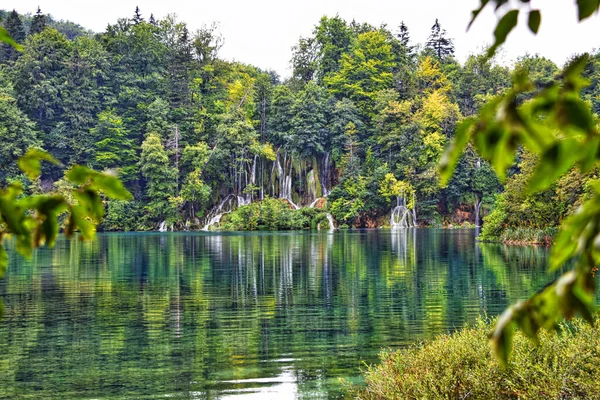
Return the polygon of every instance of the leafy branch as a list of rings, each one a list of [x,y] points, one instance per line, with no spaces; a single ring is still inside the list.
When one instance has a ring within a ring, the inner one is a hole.
[[[514,76],[512,89],[505,94],[497,97],[484,106],[479,115],[464,120],[457,128],[453,143],[449,146],[441,160],[441,175],[443,184],[447,184],[462,153],[468,142],[472,143],[482,157],[489,161],[500,179],[505,180],[507,169],[513,164],[517,150],[520,146],[540,157],[527,189],[532,193],[546,189],[568,171],[576,167],[585,173],[600,165],[600,133],[596,119],[589,106],[580,96],[580,92],[588,83],[581,75],[589,57],[585,55],[573,60],[564,70],[560,78],[548,87],[536,91],[524,71],[519,72]],[[594,285],[593,274],[600,259],[600,184],[596,184],[592,198],[582,205],[578,212],[564,222],[551,253],[551,271],[564,266],[571,260],[576,260],[575,267],[528,300],[512,306],[501,315],[491,336],[495,353],[504,365],[508,361],[515,326],[521,328],[526,335],[535,340],[540,328],[548,329],[556,327],[559,320],[579,314],[591,322],[594,305]],[[520,100],[527,97],[532,97],[527,101]]]
[[[487,8],[494,8],[494,10],[499,16],[499,20],[494,31],[494,42],[487,52],[487,57],[490,58],[495,54],[497,50],[506,40],[508,36],[513,30],[517,26],[519,14],[527,12],[528,28],[533,34],[537,34],[541,25],[542,19],[542,15],[540,9],[531,9],[530,0],[520,0],[517,2],[511,2],[508,0],[481,0],[478,8],[472,11],[472,18],[469,24],[469,29],[482,11]],[[589,18],[592,14],[600,9],[600,0],[576,0],[579,21]]]
[[[68,238],[72,238],[76,232],[80,232],[82,240],[92,240],[95,236],[95,226],[101,222],[104,215],[104,206],[101,195],[114,200],[127,200],[132,198],[119,179],[109,174],[95,171],[76,164],[66,172],[65,178],[75,186],[70,193],[75,201],[71,202],[67,199],[71,196],[62,194],[24,195],[21,184],[17,182],[9,184],[4,190],[0,190],[0,278],[2,278],[8,265],[8,256],[2,244],[5,237],[15,237],[17,251],[25,257],[30,257],[34,249],[44,245],[52,247],[55,243],[60,230],[59,216],[66,213],[67,217],[64,232]],[[32,180],[37,179],[40,174],[42,161],[58,164],[57,160],[43,150],[31,149],[18,162],[19,168]],[[0,318],[2,315],[3,308],[0,302]]]

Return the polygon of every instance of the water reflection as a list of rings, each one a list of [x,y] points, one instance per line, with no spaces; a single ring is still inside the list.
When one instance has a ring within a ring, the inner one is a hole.
[[[180,234],[103,234],[93,243],[59,241],[55,249],[38,251],[29,262],[11,252],[9,272],[0,287],[6,308],[6,317],[0,324],[0,398],[144,398],[168,396],[178,398],[334,398],[340,395],[338,377],[358,381],[362,361],[374,362],[381,347],[397,347],[463,326],[483,313],[498,314],[509,304],[526,297],[546,283],[547,249],[476,244],[473,230],[432,230],[402,229],[330,233]]]

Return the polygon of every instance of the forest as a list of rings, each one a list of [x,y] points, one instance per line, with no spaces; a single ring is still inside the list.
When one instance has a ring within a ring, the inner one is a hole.
[[[106,200],[106,216],[100,228],[107,231],[228,229],[233,230],[268,230],[344,227],[482,226],[484,239],[523,242],[547,242],[558,225],[589,196],[598,173],[572,169],[547,190],[531,195],[524,189],[537,165],[537,156],[521,149],[503,185],[487,162],[468,145],[447,187],[441,186],[438,166],[445,148],[453,139],[456,126],[464,118],[475,115],[486,102],[510,88],[514,72],[525,70],[537,89],[547,87],[561,74],[562,67],[540,55],[525,54],[509,67],[487,58],[484,53],[471,55],[463,64],[456,60],[454,44],[439,20],[432,21],[431,34],[426,43],[413,43],[408,26],[400,20],[397,27],[378,26],[324,16],[315,24],[311,37],[300,37],[290,53],[291,77],[283,79],[276,72],[218,58],[225,41],[214,23],[193,32],[173,14],[160,19],[136,9],[132,16],[122,18],[96,34],[75,23],[55,19],[39,10],[32,15],[0,10],[3,26],[24,49],[21,53],[5,43],[0,48],[0,187],[18,180],[29,194],[53,191],[69,193],[71,183],[63,177],[64,171],[75,163],[117,174],[134,197],[132,201]],[[45,149],[61,163],[44,166],[40,179],[31,180],[16,167],[16,161],[31,148]],[[597,116],[600,112],[600,50],[593,50],[583,74],[591,83],[582,94]]]

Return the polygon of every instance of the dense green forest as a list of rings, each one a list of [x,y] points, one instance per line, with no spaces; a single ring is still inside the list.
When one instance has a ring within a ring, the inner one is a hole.
[[[197,229],[219,226],[225,229],[296,229],[335,225],[360,227],[405,226],[480,225],[485,214],[484,237],[511,239],[505,232],[517,232],[517,241],[532,233],[538,241],[545,240],[545,229],[555,227],[584,200],[597,173],[569,172],[549,190],[530,195],[524,190],[537,162],[534,156],[521,150],[504,186],[487,163],[468,147],[447,187],[441,188],[437,164],[460,119],[475,114],[484,103],[510,87],[512,71],[524,69],[539,89],[548,85],[562,70],[550,60],[538,55],[523,55],[510,69],[475,53],[462,66],[454,56],[454,43],[436,19],[433,23],[427,43],[415,44],[404,21],[396,28],[345,21],[338,17],[323,17],[315,26],[311,37],[300,38],[290,53],[292,76],[284,81],[275,72],[218,58],[224,41],[214,23],[192,32],[172,14],[159,20],[136,9],[131,18],[121,18],[101,33],[93,33],[74,23],[55,20],[39,11],[32,16],[0,11],[3,27],[25,48],[22,53],[5,44],[0,50],[0,185],[19,180],[30,194],[54,190],[66,193],[70,184],[62,178],[64,169],[75,163],[116,172],[134,196],[134,201],[106,201],[107,213],[102,230]],[[15,161],[33,146],[45,149],[63,164],[45,167],[41,178],[32,182],[17,170]],[[600,51],[593,52],[584,74],[592,84],[582,93],[597,115],[600,111]]]

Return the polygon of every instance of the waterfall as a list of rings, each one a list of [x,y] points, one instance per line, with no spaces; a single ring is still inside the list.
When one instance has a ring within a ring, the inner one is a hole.
[[[334,232],[335,228],[333,216],[329,213],[326,214],[329,224],[329,230]]]
[[[310,198],[317,199],[318,199],[317,194],[317,188],[315,176],[315,171],[313,168],[306,176],[307,190],[310,196]]]
[[[237,203],[238,207],[244,206],[250,204],[251,202],[249,195],[243,196],[238,195],[237,198]]]
[[[222,216],[232,211],[230,210],[224,211],[225,204],[230,203],[234,195],[228,195],[220,204],[211,210],[207,216],[207,222],[202,229],[204,231],[208,231],[210,227],[216,224],[219,224]]]
[[[475,205],[475,227],[480,227],[480,209],[482,202],[482,200],[477,199]]]
[[[309,208],[313,208],[315,207],[317,203],[321,198],[316,198],[309,206]]]
[[[330,159],[330,153],[326,153],[326,154],[323,160],[323,165],[321,169],[322,177],[321,176],[321,181],[322,191],[323,197],[326,197],[330,192],[327,186],[328,180],[329,182],[330,166],[331,168]]]
[[[160,224],[159,228],[159,232],[166,232],[167,230],[167,223],[166,221],[162,221]]]
[[[395,207],[391,210],[390,224],[392,228],[403,228],[416,227],[416,213],[414,209],[412,210],[408,209],[406,202],[406,198],[402,195],[397,197],[397,202]]]
[[[283,167],[280,161],[279,150],[276,155],[276,166],[278,171],[279,179],[279,198],[286,199],[296,210],[301,208],[293,202],[292,197],[292,179],[293,159],[294,158],[290,157],[290,162],[289,173],[287,173],[287,152],[288,151],[284,152]]]

